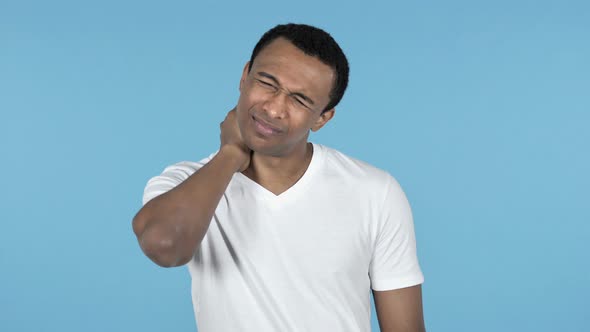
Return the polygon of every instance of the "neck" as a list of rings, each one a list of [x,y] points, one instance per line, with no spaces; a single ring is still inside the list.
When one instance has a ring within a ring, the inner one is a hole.
[[[295,149],[289,155],[278,157],[264,155],[254,152],[249,167],[242,173],[254,181],[265,187],[276,194],[283,192],[299,180],[303,175],[307,169],[311,161],[313,153],[313,147],[311,143],[306,143]]]

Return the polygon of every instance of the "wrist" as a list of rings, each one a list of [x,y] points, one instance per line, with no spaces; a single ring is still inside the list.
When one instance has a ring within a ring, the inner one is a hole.
[[[234,172],[238,172],[243,164],[246,162],[249,155],[238,146],[233,144],[225,144],[220,148],[219,155],[228,159],[228,162],[230,162],[234,171]]]

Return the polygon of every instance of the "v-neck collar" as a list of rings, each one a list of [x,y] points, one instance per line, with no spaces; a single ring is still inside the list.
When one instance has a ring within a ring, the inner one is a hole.
[[[281,203],[293,199],[303,193],[310,182],[313,176],[322,163],[323,153],[321,145],[311,142],[313,149],[311,160],[306,170],[299,180],[286,190],[278,195],[275,194],[247,176],[239,172],[235,174],[237,179],[245,186],[249,189],[255,191],[257,195],[268,201],[275,203]]]

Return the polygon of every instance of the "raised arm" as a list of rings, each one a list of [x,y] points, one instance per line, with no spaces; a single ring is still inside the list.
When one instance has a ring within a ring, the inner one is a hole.
[[[221,125],[221,146],[219,152],[205,165],[177,186],[169,191],[152,199],[142,207],[133,219],[133,229],[142,250],[152,261],[163,267],[171,267],[183,265],[189,262],[198,246],[206,233],[215,210],[234,173],[243,170],[248,167],[250,159],[250,152],[242,141],[235,117],[235,110],[231,110]]]

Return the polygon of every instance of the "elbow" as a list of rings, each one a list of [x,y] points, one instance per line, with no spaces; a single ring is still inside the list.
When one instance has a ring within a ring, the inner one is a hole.
[[[138,239],[139,239],[145,227],[146,222],[145,218],[141,218],[141,211],[135,215],[135,216],[132,221],[132,228],[134,233]]]
[[[144,222],[139,219],[134,219],[133,226],[140,246],[145,255],[156,264],[162,267],[175,267],[187,264],[192,258],[192,254],[185,254],[180,250],[179,239],[172,234],[168,234],[159,227],[146,227]]]
[[[167,268],[180,266],[186,264],[190,259],[183,258],[178,253],[177,247],[175,245],[170,239],[162,238],[153,240],[147,239],[143,239],[140,241],[140,245],[147,257],[159,266]]]

